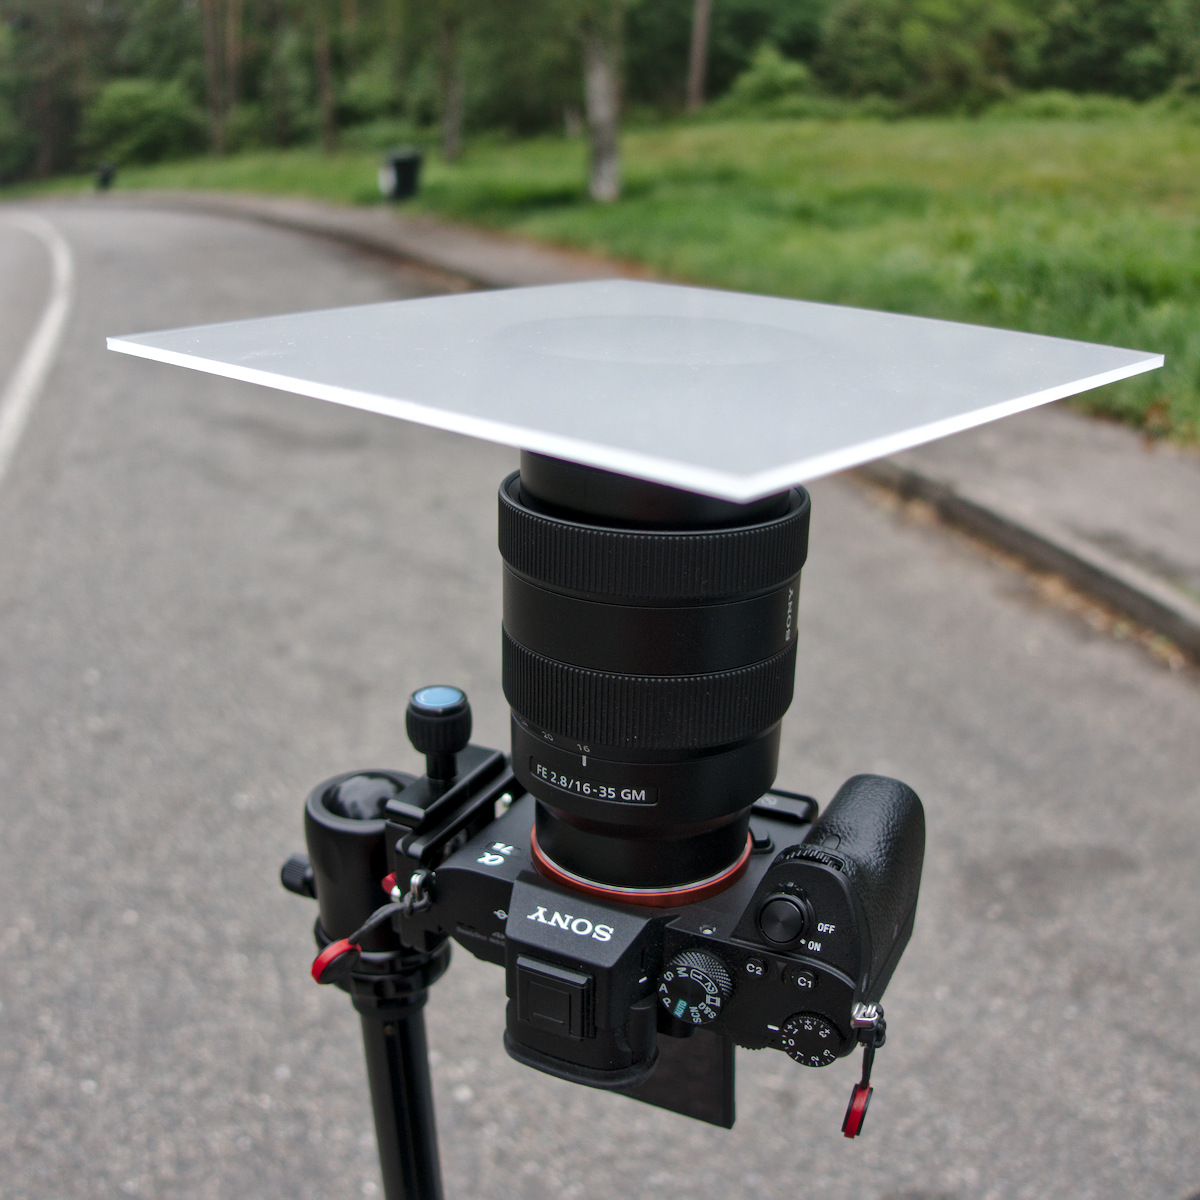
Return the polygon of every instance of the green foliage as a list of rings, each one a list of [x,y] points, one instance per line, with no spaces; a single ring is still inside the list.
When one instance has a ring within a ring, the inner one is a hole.
[[[400,110],[401,100],[392,60],[385,48],[376,52],[356,69],[349,72],[339,92],[339,116],[348,124],[358,123],[396,116]]]
[[[1051,0],[1042,14],[1045,38],[1039,63],[1031,77],[1036,84],[1082,92],[1109,93],[1144,99],[1167,88],[1181,67],[1180,54],[1185,48],[1162,36],[1171,18],[1183,16],[1180,5],[1160,0]]]
[[[738,76],[728,94],[730,106],[742,111],[751,111],[784,99],[812,92],[812,73],[804,63],[784,57],[776,46],[765,42],[754,54],[747,69]]]
[[[289,25],[281,30],[278,37],[273,40],[263,73],[262,90],[262,104],[267,116],[272,141],[278,146],[286,146],[314,137],[317,127],[312,57],[308,43],[299,29]]]
[[[1091,121],[1108,120],[1128,120],[1139,113],[1138,105],[1127,97],[1093,93],[1080,94],[1058,89],[1046,89],[1015,94],[991,107],[986,115],[993,118]]]
[[[562,129],[566,111],[578,112],[583,107],[580,48],[572,25],[571,5],[530,3],[526,0],[495,0],[477,14],[464,55],[468,128],[499,129],[519,135]]]
[[[272,140],[269,115],[261,104],[251,103],[242,103],[234,106],[226,115],[226,147],[231,153],[263,148],[271,144]]]
[[[195,100],[199,101],[203,88],[201,9],[197,3],[181,3],[177,0],[139,0],[119,5],[124,18],[118,28],[112,56],[112,69],[122,75],[165,80],[183,80]]]
[[[0,25],[0,183],[6,183],[27,173],[35,159],[32,133],[22,125],[19,116],[19,75],[16,68],[14,38],[6,25]]]
[[[32,135],[19,121],[10,104],[4,100],[0,100],[0,185],[22,178],[28,174],[33,163],[35,150]]]
[[[176,81],[165,84],[154,80],[130,78],[113,80],[104,85],[84,112],[83,135],[85,144],[95,158],[117,162],[151,162],[195,153],[204,146],[205,126],[202,113],[195,107],[182,84]]]
[[[1172,88],[1177,91],[1200,93],[1200,0],[1162,0],[1155,10],[1154,19],[1160,42],[1166,50],[1174,74]]]
[[[819,80],[834,93],[852,96],[883,95],[916,112],[961,109],[976,111],[1010,91],[1015,81],[1033,71],[1039,50],[1041,29],[1036,19],[1016,0],[839,0],[827,16],[815,65]]]
[[[207,107],[210,130],[225,127],[227,148],[301,144],[319,133],[317,49],[327,42],[328,95],[336,97],[336,119],[343,129],[400,119],[421,128],[441,120],[449,54],[462,68],[466,129],[524,136],[576,126],[582,105],[580,31],[586,20],[624,21],[624,98],[629,110],[651,120],[682,107],[696,0],[0,0],[0,34],[9,45],[7,65],[0,63],[0,174],[62,170],[77,162],[83,109],[113,79],[152,79],[180,86],[193,103]],[[705,93],[719,104],[707,119],[737,111],[780,117],[980,111],[1012,98],[1011,116],[1050,112],[1097,120],[1104,112],[1092,98],[1075,108],[1051,92],[1143,98],[1200,96],[1200,0],[713,0]],[[812,71],[815,88],[794,77],[802,65]],[[779,52],[774,60],[762,58],[764,44]]]
[[[4,26],[8,48],[8,85],[11,98],[9,110],[20,128],[17,141],[34,144],[31,172],[44,176],[73,164],[80,103],[86,79],[98,50],[87,37],[92,20],[85,0],[0,0],[0,23]]]
[[[342,145],[346,150],[379,153],[394,147],[424,142],[427,137],[411,122],[404,118],[379,118],[373,121],[356,124],[347,128],[342,135]]]
[[[821,25],[832,0],[715,0],[712,11],[707,72],[707,95],[721,97],[750,64],[756,49],[767,42],[791,59],[809,60],[818,44]],[[626,68],[628,94],[631,99],[674,109],[682,105],[686,80],[694,0],[642,0],[630,10],[627,23]]]

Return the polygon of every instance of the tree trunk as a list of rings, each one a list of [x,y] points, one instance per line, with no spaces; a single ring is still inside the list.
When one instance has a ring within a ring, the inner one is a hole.
[[[225,119],[226,97],[222,67],[222,44],[219,8],[220,0],[201,0],[204,49],[205,86],[208,111],[210,148],[213,153],[223,154],[225,150]]]
[[[319,6],[314,33],[314,49],[320,117],[322,148],[327,154],[337,150],[338,136],[330,24],[328,15],[323,6]]]
[[[461,16],[453,7],[449,7],[442,15],[439,25],[439,68],[442,99],[442,156],[448,162],[454,162],[461,156],[463,145],[463,127],[465,104],[464,84],[461,66]]]
[[[226,0],[225,57],[225,108],[226,114],[237,105],[240,99],[240,72],[242,48],[243,0]]]
[[[686,110],[690,113],[695,113],[703,106],[705,97],[705,84],[712,5],[712,0],[694,0],[694,4],[686,98]]]
[[[33,106],[35,137],[35,150],[34,173],[38,178],[46,178],[52,175],[57,164],[58,137],[53,80],[44,76],[33,85]]]
[[[603,23],[587,22],[581,30],[583,55],[585,115],[590,145],[589,191],[593,199],[602,202],[613,202],[619,197],[621,186],[618,137],[619,129],[619,79],[618,66],[619,46],[616,28],[605,28]]]

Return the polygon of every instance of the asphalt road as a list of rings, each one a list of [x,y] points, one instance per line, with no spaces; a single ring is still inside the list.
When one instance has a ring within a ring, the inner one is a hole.
[[[278,888],[278,863],[302,844],[301,800],[316,780],[355,766],[418,766],[402,735],[406,694],[425,681],[456,681],[472,695],[478,741],[504,746],[507,719],[499,686],[499,559],[494,547],[495,486],[516,460],[512,451],[105,352],[105,334],[421,294],[439,283],[325,243],[230,220],[94,206],[42,208],[73,252],[76,291],[65,338],[0,489],[0,1188],[9,1200],[79,1197],[348,1197],[380,1194],[356,1019],[345,997],[309,982],[311,906]],[[801,606],[798,696],[785,723],[780,784],[824,797],[858,770],[898,775],[924,797],[930,834],[916,934],[887,995],[889,1030],[864,1138],[850,1144],[838,1132],[857,1060],[813,1073],[770,1051],[740,1054],[739,1123],[730,1133],[532,1073],[504,1056],[502,974],[460,952],[428,1009],[447,1195],[457,1198],[855,1196],[868,1200],[1043,1200],[1048,1197],[1184,1200],[1200,1195],[1200,687],[1193,673],[1175,673],[1039,598],[1024,578],[973,545],[840,479],[814,486],[814,529]],[[9,377],[50,288],[45,247],[0,214],[0,389]]]

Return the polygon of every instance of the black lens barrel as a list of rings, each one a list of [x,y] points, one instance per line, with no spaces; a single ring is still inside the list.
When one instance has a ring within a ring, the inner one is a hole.
[[[807,550],[809,497],[798,489],[746,507],[523,454],[521,471],[506,479],[500,489],[500,551],[505,562],[503,684],[514,718],[513,770],[539,801],[537,835],[541,851],[565,872],[611,888],[675,888],[719,873],[737,859],[745,842],[748,808],[774,779],[779,723],[792,698],[795,664],[795,616],[800,572]]]

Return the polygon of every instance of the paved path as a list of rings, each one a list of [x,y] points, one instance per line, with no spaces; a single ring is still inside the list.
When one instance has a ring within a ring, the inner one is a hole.
[[[510,451],[365,414],[106,353],[105,334],[417,294],[446,282],[320,241],[227,218],[111,208],[42,206],[72,252],[77,286],[66,337],[0,490],[0,1156],[5,1200],[369,1196],[379,1194],[356,1024],[348,1002],[308,983],[310,906],[278,888],[277,864],[301,843],[301,799],[316,780],[358,765],[416,766],[403,741],[403,701],[420,682],[455,680],[472,694],[479,741],[504,746],[507,716],[499,686],[499,563],[495,548],[495,486],[514,461]],[[1199,1010],[1200,691],[1189,672],[1173,672],[1041,600],[1023,574],[837,478],[814,486],[814,533],[802,594],[798,696],[785,722],[780,783],[827,798],[847,774],[872,769],[908,779],[927,803],[931,839],[915,936],[888,994],[889,1034],[865,1137],[849,1145],[838,1132],[854,1066],[807,1072],[773,1051],[740,1055],[739,1121],[730,1134],[538,1075],[504,1056],[502,975],[459,952],[429,1011],[448,1195],[479,1200],[839,1195],[875,1200],[1188,1200],[1200,1193],[1200,1068],[1190,1016]],[[0,260],[21,274],[0,280],[0,331],[48,296],[48,259],[28,233],[0,222]],[[0,333],[0,379],[7,379],[22,338]]]

